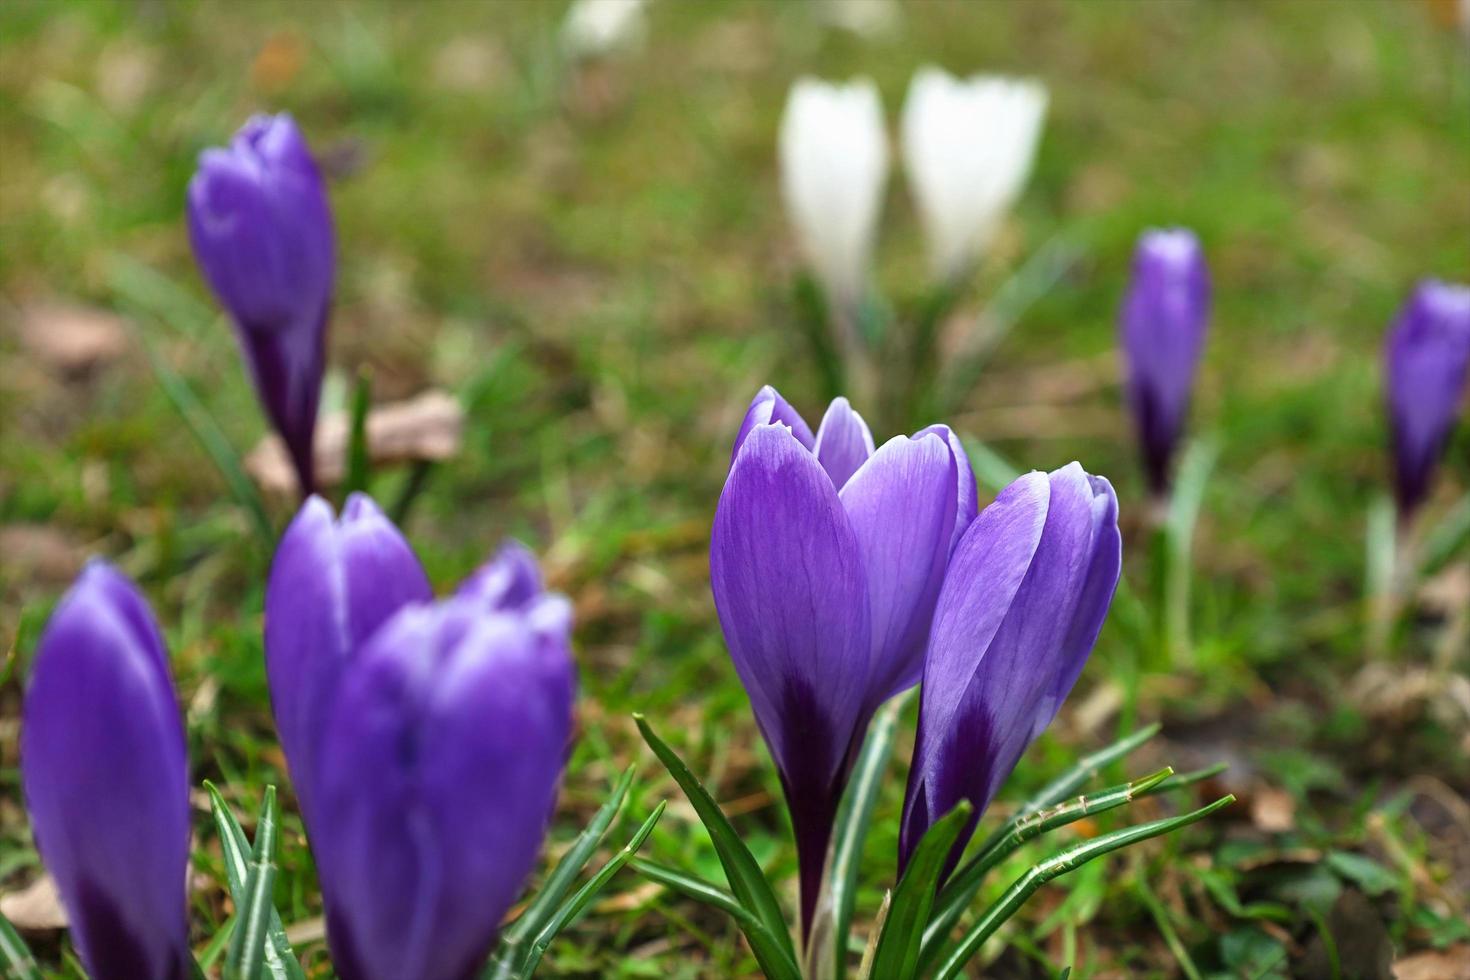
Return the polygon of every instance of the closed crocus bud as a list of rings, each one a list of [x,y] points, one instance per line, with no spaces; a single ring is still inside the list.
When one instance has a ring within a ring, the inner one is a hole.
[[[324,500],[314,496],[304,504],[281,539],[270,570],[265,601],[265,655],[273,711],[280,740],[309,834],[317,838],[312,792],[328,712],[346,671],[370,636],[397,611],[409,603],[430,601],[433,592],[421,565],[401,533],[367,495],[353,493],[338,518]]]
[[[951,282],[964,274],[990,242],[1031,172],[1047,104],[1047,90],[1037,81],[978,75],[962,81],[937,68],[921,68],[912,79],[902,114],[902,151],[912,190],[928,242],[932,270],[937,279]]]
[[[188,222],[193,251],[207,282],[233,321],[260,400],[288,448],[305,495],[312,490],[312,446],[324,366],[326,328],[333,289],[335,260],[332,221],[323,179],[301,133],[289,115],[255,116],[236,134],[228,147],[204,150],[188,190]]]
[[[577,0],[569,7],[561,29],[562,44],[567,53],[577,58],[594,58],[634,50],[641,46],[646,34],[646,0]]]
[[[726,642],[781,777],[795,831],[800,869],[803,930],[810,926],[835,811],[855,752],[878,705],[918,681],[934,606],[949,563],[955,528],[968,526],[976,514],[974,474],[959,442],[943,425],[893,438],[876,449],[867,425],[842,397],[832,402],[815,435],[790,405],[768,386],[757,395],[742,426],[711,534],[711,585]]]
[[[161,635],[145,600],[125,577],[104,562],[90,563],[56,610],[43,633],[24,701],[20,748],[23,784],[37,847],[67,910],[73,941],[93,980],[182,980],[192,975],[186,908],[186,874],[190,837],[185,739]]]
[[[1452,435],[1462,402],[1470,359],[1470,287],[1427,280],[1417,286],[1388,334],[1385,349],[1386,399],[1391,424],[1394,455],[1396,494],[1402,516],[1407,520],[1428,495],[1436,465]]]
[[[974,815],[954,847],[949,866],[952,870],[982,813],[1030,743],[1048,726],[1078,677],[1100,631],[1120,575],[1121,547],[1115,494],[1106,479],[1088,475],[1076,462],[1049,475],[1033,471],[1012,483],[970,525],[955,550],[938,601],[925,658],[918,730],[901,825],[900,856],[904,865],[926,830],[964,799],[974,806]]]
[[[858,79],[842,86],[804,77],[793,84],[780,126],[779,151],[782,187],[787,209],[801,252],[826,292],[829,303],[848,309],[863,299],[888,170],[888,146],[879,94],[869,79]]]
[[[1134,255],[1131,278],[1120,314],[1121,347],[1125,362],[1127,390],[1150,490],[1160,496],[1168,490],[1171,460],[1185,424],[1196,370],[1204,345],[1210,311],[1210,281],[1204,254],[1197,237],[1187,229],[1150,230],[1141,236]]]
[[[378,631],[359,654],[332,708],[316,790],[320,810],[315,845],[334,965],[343,980],[457,980],[477,975],[541,848],[570,741],[575,677],[569,650],[570,607],[561,596],[540,594],[510,609],[471,588],[446,601],[404,608]]]

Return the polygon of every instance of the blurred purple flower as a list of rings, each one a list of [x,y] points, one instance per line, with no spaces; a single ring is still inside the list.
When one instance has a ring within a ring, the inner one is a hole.
[[[791,815],[799,856],[803,931],[810,926],[836,807],[872,714],[883,701],[918,682],[933,611],[957,533],[975,518],[977,497],[973,473],[959,440],[944,426],[931,426],[912,437],[898,436],[876,449],[867,425],[842,397],[832,401],[815,436],[797,412],[769,386],[755,397],[737,436],[732,464],[715,518],[710,551],[712,589],[727,645],[780,774]]]
[[[89,563],[52,616],[42,636],[24,702],[21,741],[22,779],[37,846],[66,906],[73,939],[90,976],[98,980],[181,980],[191,976],[185,889],[190,833],[185,739],[161,635],[145,600],[125,577],[102,561]]]
[[[1210,311],[1210,281],[1204,255],[1196,235],[1185,228],[1146,231],[1140,238],[1134,255],[1131,281],[1121,309],[1121,345],[1126,367],[1128,398],[1134,418],[1150,490],[1160,495],[1167,491],[1171,459],[1186,421],[1197,364],[1203,349]]]
[[[289,449],[304,495],[313,491],[312,447],[324,365],[326,329],[333,289],[335,263],[332,219],[324,183],[306,142],[289,114],[253,117],[237,133],[227,148],[205,149],[188,189],[188,226],[195,257],[214,294],[232,317],[261,402]]]
[[[1426,279],[1416,287],[1390,331],[1385,344],[1386,401],[1392,429],[1396,494],[1402,516],[1409,517],[1428,496],[1437,462],[1448,443],[1460,411],[1470,360],[1470,287]]]
[[[949,866],[952,870],[982,813],[1030,743],[1048,726],[1078,677],[1098,636],[1119,579],[1122,556],[1115,495],[1107,479],[1088,475],[1076,462],[1049,475],[1033,471],[1010,484],[972,523],[956,549],[938,601],[925,660],[918,729],[900,833],[900,860],[905,865],[924,832],[962,800],[968,800],[976,810],[954,849]]]
[[[356,493],[348,498],[339,519],[320,496],[308,499],[283,535],[272,563],[265,600],[265,648],[268,679],[276,725],[308,832],[314,832],[313,794],[317,762],[330,704],[344,675],[365,642],[385,622],[406,604],[432,600],[431,586],[415,554],[397,529],[368,496]]]
[[[456,980],[477,974],[540,851],[570,740],[575,679],[569,648],[570,610],[562,596],[541,594],[516,607],[497,607],[471,589],[437,604],[416,604],[400,611],[366,642],[330,706],[315,790],[319,810],[314,840],[335,967],[344,980]]]

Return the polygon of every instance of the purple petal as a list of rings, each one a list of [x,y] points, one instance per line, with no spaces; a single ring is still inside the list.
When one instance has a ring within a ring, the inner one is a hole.
[[[1185,229],[1152,230],[1141,236],[1134,258],[1130,285],[1120,314],[1122,350],[1126,364],[1128,398],[1132,408],[1151,488],[1157,492],[1167,487],[1169,463],[1185,422],[1196,369],[1204,343],[1210,308],[1210,282],[1203,251],[1195,234]]]
[[[711,543],[711,584],[719,617],[734,665],[750,697],[756,718],[780,771],[796,833],[801,874],[804,928],[810,924],[832,821],[867,698],[870,642],[867,588],[859,544],[828,475],[785,425],[757,425],[749,432],[730,472],[716,512]]]
[[[347,664],[379,626],[406,604],[431,600],[432,592],[424,571],[406,540],[369,497],[355,493],[346,504],[340,519],[334,519],[330,506],[317,496],[307,500],[282,538],[271,567],[265,602],[265,647],[267,672],[278,733],[309,832],[311,828],[311,797],[326,715]]]
[[[184,734],[161,636],[144,599],[127,579],[100,560],[89,565],[55,611],[42,637],[24,702],[20,750],[22,776],[36,844],[67,908],[73,939],[91,976],[100,980],[147,977],[181,980],[190,975],[185,879],[190,837],[187,766]]]
[[[810,428],[801,416],[772,386],[763,386],[752,401],[743,420],[732,448],[731,459],[732,466],[750,432],[758,425],[777,423],[787,425],[801,445],[810,450],[814,445],[814,438]]]
[[[973,469],[961,440],[946,424],[933,424],[915,433],[914,439],[929,434],[938,435],[946,441],[955,459],[957,480],[957,514],[952,537],[951,554],[966,530],[978,515],[978,489]]]
[[[320,793],[323,836],[316,842],[334,963],[345,980],[451,980],[472,975],[480,968],[541,849],[571,734],[570,661],[565,646],[551,651],[520,614],[491,611],[474,597],[457,597],[439,605],[406,608],[375,634],[344,684],[324,746]]]
[[[1435,469],[1457,423],[1470,364],[1470,287],[1428,280],[1419,284],[1405,305],[1390,332],[1385,347],[1387,406],[1392,428],[1397,498],[1402,512],[1410,515],[1428,495]]]
[[[846,398],[838,397],[831,402],[819,426],[814,445],[813,452],[839,491],[874,452],[874,441],[866,422],[851,407]]]
[[[871,673],[867,706],[870,711],[895,694],[917,683],[923,669],[923,655],[939,590],[944,579],[956,510],[956,465],[947,442],[933,435],[911,440],[901,435],[884,444],[846,484],[840,494],[862,556],[868,589],[871,630]]]
[[[492,559],[473,573],[459,586],[458,594],[476,596],[496,610],[514,610],[522,608],[541,595],[544,590],[539,566],[535,557],[525,546],[515,540],[507,540]]]

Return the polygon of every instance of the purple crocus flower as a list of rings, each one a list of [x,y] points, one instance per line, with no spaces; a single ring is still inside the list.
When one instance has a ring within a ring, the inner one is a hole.
[[[1196,368],[1204,345],[1210,310],[1210,282],[1204,254],[1196,235],[1185,228],[1146,231],[1140,238],[1134,255],[1131,281],[1121,309],[1121,345],[1126,367],[1128,398],[1134,418],[1150,490],[1161,495],[1167,491],[1171,459],[1186,421]]]
[[[314,839],[334,963],[343,980],[457,980],[476,975],[537,858],[554,804],[571,733],[575,680],[569,648],[570,608],[563,597],[541,593],[505,603],[509,590],[490,595],[473,585],[439,604],[411,604],[383,625],[359,652],[330,708],[315,789],[318,833]],[[521,572],[511,555],[475,581],[516,582]]]
[[[358,651],[381,625],[406,604],[431,600],[430,582],[405,538],[367,495],[352,494],[338,519],[324,500],[314,496],[305,502],[281,539],[270,572],[265,601],[265,646],[267,673],[276,725],[308,832],[315,832],[312,793],[329,704]]]
[[[1100,631],[1119,578],[1122,559],[1116,498],[1108,480],[1086,474],[1075,462],[1050,474],[1032,472],[1014,481],[972,523],[955,550],[938,602],[925,658],[918,731],[901,826],[900,859],[905,864],[925,831],[962,800],[969,800],[976,812],[953,850],[949,868],[958,860],[981,814],[1031,742],[1048,726],[1078,677]]]
[[[842,397],[832,401],[815,436],[797,412],[769,386],[756,396],[740,429],[711,536],[711,586],[726,641],[780,775],[793,822],[800,868],[803,932],[810,928],[833,819],[854,756],[876,707],[918,681],[933,610],[957,534],[976,517],[976,488],[969,462],[957,438],[943,425],[892,439],[877,449],[867,426]]]
[[[1435,467],[1453,432],[1464,393],[1470,356],[1470,286],[1425,280],[1416,287],[1390,331],[1385,344],[1386,401],[1392,429],[1396,493],[1401,513],[1407,519],[1428,496]]]
[[[324,366],[326,329],[333,289],[335,250],[331,213],[322,177],[304,139],[289,114],[255,116],[240,129],[227,148],[205,149],[188,189],[188,226],[195,257],[214,294],[232,317],[261,402],[287,446],[305,495],[313,490],[312,447]]]
[[[186,907],[186,872],[190,835],[185,739],[162,638],[145,600],[125,577],[102,561],[87,566],[52,616],[41,639],[23,709],[20,768],[37,846],[67,909],[73,941],[90,976],[98,980],[182,980],[192,975]]]

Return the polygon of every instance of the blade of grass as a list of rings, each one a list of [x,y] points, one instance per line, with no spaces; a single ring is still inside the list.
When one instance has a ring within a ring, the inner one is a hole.
[[[842,980],[846,972],[848,941],[857,889],[860,860],[884,773],[890,760],[899,717],[910,696],[906,694],[892,699],[877,713],[855,764],[837,815],[826,880],[819,900],[808,950],[807,975],[815,980],[831,977]]]
[[[646,859],[634,858],[629,865],[640,875],[674,890],[687,897],[724,912],[735,919],[760,962],[771,966],[762,966],[770,980],[801,980],[802,975],[795,962],[785,951],[781,944],[750,911],[743,906],[731,893],[704,879]]]
[[[622,809],[636,772],[636,763],[625,770],[616,785],[610,798],[601,806],[554,868],[530,905],[503,934],[488,975],[495,978],[512,977],[527,953],[527,944],[549,921],[594,852],[606,835]]]
[[[893,893],[884,927],[878,941],[871,972],[878,977],[916,977],[924,929],[934,902],[939,879],[944,870],[956,840],[973,812],[973,807],[967,802],[962,801],[923,835]]]
[[[733,892],[742,905],[751,911],[768,931],[777,936],[787,954],[796,959],[784,918],[774,892],[756,860],[736,833],[717,804],[680,758],[656,735],[641,714],[635,714],[634,718],[641,734],[684,792],[709,833]]]
[[[367,417],[371,406],[372,376],[370,368],[362,367],[357,374],[351,406],[349,447],[346,474],[342,490],[344,499],[352,493],[367,490],[370,476],[370,457],[366,429]]]
[[[269,925],[273,905],[272,896],[276,872],[274,856],[277,836],[278,818],[275,786],[266,786],[262,809],[257,821],[256,835],[244,891],[244,902],[240,905],[224,972],[225,980],[260,980],[265,969],[266,951],[270,944]]]
[[[636,854],[661,818],[668,803],[661,800],[627,844],[605,864],[567,901],[563,904],[543,927],[532,944],[520,976],[526,978],[532,976],[546,950],[559,933],[576,920],[610,879]]]
[[[30,950],[9,921],[0,914],[0,955],[6,968],[5,975],[13,977],[17,980],[42,980],[40,969]]]
[[[251,855],[250,842],[215,784],[206,780],[204,785],[210,798],[212,813],[220,839],[227,885],[237,909],[244,905]],[[277,911],[272,908],[269,918],[269,931],[270,945],[266,955],[266,967],[273,980],[306,980],[305,975],[287,939],[284,926]]]
[[[1228,795],[1190,813],[1121,829],[1063,850],[1029,869],[1006,892],[975,924],[942,962],[935,980],[953,980],[995,931],[1018,910],[1033,893],[1048,882],[1112,851],[1183,828],[1234,802],[1235,796]]]

